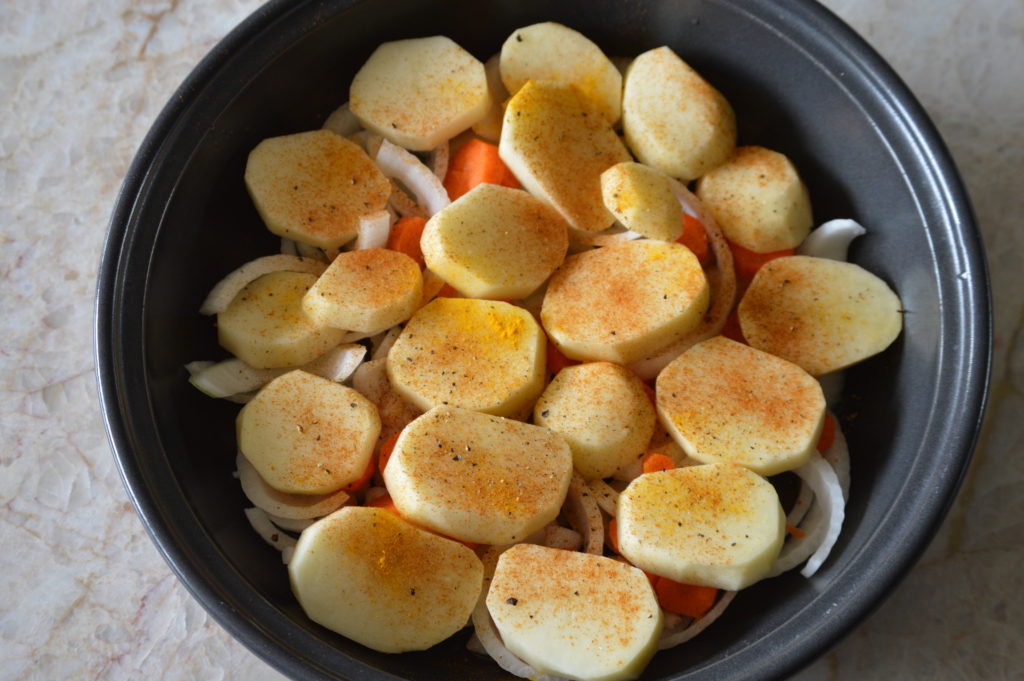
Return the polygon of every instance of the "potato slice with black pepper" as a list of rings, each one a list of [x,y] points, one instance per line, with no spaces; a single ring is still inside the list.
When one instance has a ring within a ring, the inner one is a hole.
[[[591,362],[567,367],[561,370],[544,391],[534,407],[534,422],[562,435],[572,449],[575,468],[587,479],[606,478],[641,455],[653,435],[656,419],[655,412],[639,378],[624,367],[607,362]]]
[[[428,267],[465,295],[478,298],[501,299],[520,299],[529,296],[545,281],[562,261],[568,247],[567,225],[559,213],[525,191],[489,184],[480,184],[432,217],[426,225],[421,240],[422,251]]]
[[[744,338],[754,347],[786,359],[800,366],[812,375],[818,376],[842,369],[883,351],[898,337],[902,328],[902,306],[899,298],[883,280],[857,265],[834,260],[804,256],[791,256],[772,260],[761,267],[738,306],[738,316]]]
[[[527,310],[503,302],[458,298],[437,298],[414,314],[387,355],[387,370],[392,386],[409,403],[425,410],[438,405],[453,405],[502,416],[522,417],[543,389],[545,362],[545,335]]]
[[[491,103],[483,64],[451,39],[443,36],[434,36],[382,43],[356,74],[351,84],[349,106],[365,127],[401,147],[415,151],[431,150],[478,122],[488,113]]]
[[[256,208],[269,230],[276,235],[325,249],[336,249],[356,237],[361,218],[384,210],[391,191],[391,184],[360,146],[329,130],[318,130],[265,139],[249,155],[245,173],[245,183]]]
[[[708,172],[698,181],[696,193],[729,240],[751,251],[764,253],[796,248],[809,234],[812,224],[811,207],[807,190],[791,161],[783,154],[758,146],[738,147],[729,160]]]
[[[641,54],[633,60],[627,70],[624,83],[622,121],[626,143],[640,161],[685,182],[699,177],[728,159],[735,146],[736,126],[733,110],[724,97],[668,47],[660,47]]]
[[[540,673],[586,681],[611,681],[636,678],[654,654],[662,626],[662,613],[647,577],[638,569],[607,557],[528,544],[518,544],[501,553],[486,598],[487,608],[506,646]]]
[[[303,310],[302,299],[317,280],[317,275],[306,273],[280,271],[264,275],[246,285],[217,317],[218,340],[222,346],[252,367],[262,369],[296,366],[308,363],[339,344],[345,335],[345,330],[325,327],[313,321]]]
[[[411,522],[460,540],[485,544],[509,544],[523,539],[555,519],[563,505],[572,472],[572,453],[560,436],[543,427],[454,407],[443,406],[432,409],[409,424],[399,436],[384,473],[385,483],[399,512]]]
[[[373,334],[407,320],[421,304],[423,284],[420,268],[412,258],[400,252],[384,249],[366,249],[340,253],[303,298],[303,310],[319,325]]]
[[[623,556],[642,570],[681,582],[730,590],[742,589],[767,576],[781,548],[785,532],[785,516],[774,487],[765,479],[744,467],[727,462],[678,468],[639,476],[619,495],[616,517],[619,547]]]
[[[719,335],[692,347],[678,357],[659,374],[657,381],[657,404],[662,423],[689,456],[706,463],[725,461],[743,465],[767,477],[799,467],[807,461],[820,436],[826,405],[820,383],[800,367],[783,359]]]
[[[300,370],[294,370],[271,381],[241,410],[237,418],[237,438],[240,451],[269,485],[280,491],[295,494],[329,494],[360,478],[368,466],[381,426],[376,407],[354,389]]]
[[[683,214],[681,206],[673,191],[670,178],[660,171],[640,163],[626,162],[617,164],[601,174],[601,185],[604,204],[620,223],[628,229],[649,238],[673,242],[681,236],[683,229]]]
[[[542,307],[541,320],[551,339],[567,357],[584,361],[603,360],[624,365],[655,354],[698,325],[707,308],[709,297],[708,282],[696,258],[691,251],[681,244],[656,241],[638,240],[586,251],[569,257],[550,279]]]
[[[600,176],[603,171],[617,163],[631,160],[629,153],[600,111],[573,86],[548,82],[528,81],[512,98],[506,107],[499,147],[499,155],[527,191],[555,207],[572,227],[588,232],[602,231],[611,225],[614,219],[602,202]]]
[[[427,649],[463,629],[478,599],[483,581],[483,567],[479,558],[466,546],[417,528],[386,510],[364,507],[346,507],[318,521],[302,532],[288,567],[292,589],[309,619],[379,652],[394,653]]]

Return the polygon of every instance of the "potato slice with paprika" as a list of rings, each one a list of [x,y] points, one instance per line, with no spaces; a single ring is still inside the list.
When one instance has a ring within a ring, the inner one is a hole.
[[[649,238],[667,241],[676,241],[683,233],[683,210],[673,191],[670,178],[660,171],[640,163],[627,162],[617,164],[601,174],[601,185],[604,204],[620,223],[628,229]]]

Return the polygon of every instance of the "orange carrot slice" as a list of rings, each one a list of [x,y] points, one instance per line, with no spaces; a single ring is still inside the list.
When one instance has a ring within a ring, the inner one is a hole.
[[[682,244],[692,251],[702,266],[707,265],[710,259],[710,254],[708,237],[704,226],[701,221],[694,217],[684,213],[683,216],[683,233],[676,241]]]
[[[744,281],[749,282],[764,264],[776,258],[793,255],[796,251],[792,249],[786,249],[765,253],[760,253],[752,251],[728,240],[728,245],[733,256],[737,277]]]
[[[717,598],[718,588],[681,583],[665,577],[660,577],[655,585],[655,591],[660,605],[664,609],[677,614],[697,618],[703,616],[714,604]]]
[[[421,269],[426,266],[420,245],[420,240],[427,220],[421,217],[407,216],[399,219],[392,227],[387,240],[386,248],[404,253],[412,258],[420,265]]]
[[[674,461],[669,457],[663,454],[655,452],[650,452],[643,457],[642,464],[642,469],[644,474],[670,470],[676,467]]]
[[[451,201],[455,200],[479,184],[484,183],[494,184],[519,189],[519,184],[515,177],[501,159],[496,146],[474,138],[461,146],[452,157],[443,183]]]

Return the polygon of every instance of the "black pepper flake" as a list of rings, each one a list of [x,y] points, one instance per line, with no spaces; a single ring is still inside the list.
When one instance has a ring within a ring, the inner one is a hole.
[[[452,458],[453,461],[460,461],[461,459],[462,458],[458,455],[454,455]]]
[[[517,32],[516,37],[517,42],[522,42],[523,40],[522,35],[518,33]]]
[[[397,129],[397,124],[394,122],[392,122],[391,125],[393,129]]]
[[[574,595],[579,596],[579,592],[577,589],[575,592],[574,590]]]
[[[356,408],[356,403],[352,402],[354,403],[350,403],[350,408]]]
[[[550,412],[550,410],[545,410],[541,412],[541,416],[544,417],[548,417]]]
[[[411,588],[410,591],[410,595],[414,596],[416,595],[416,591],[415,588]]]
[[[517,599],[513,597],[509,597],[511,598],[506,599],[506,603],[514,606],[518,604],[518,599]]]

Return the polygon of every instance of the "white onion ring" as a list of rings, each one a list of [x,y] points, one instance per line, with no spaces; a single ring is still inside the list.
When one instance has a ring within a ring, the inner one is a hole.
[[[552,548],[573,551],[579,551],[582,546],[583,538],[581,534],[574,530],[552,523],[544,528],[544,534],[543,545]]]
[[[347,102],[346,102],[333,111],[323,123],[322,128],[330,130],[342,136],[348,137],[362,130],[362,123],[351,111]]]
[[[708,627],[722,615],[737,593],[736,591],[725,591],[711,609],[701,617],[695,620],[687,627],[677,632],[672,632],[667,635],[663,634],[657,645],[658,650],[664,650],[681,644],[692,639]]]
[[[591,494],[600,509],[612,517],[616,516],[619,493],[611,487],[602,479],[596,479],[588,483]]]
[[[374,158],[378,166],[385,176],[400,181],[416,198],[416,202],[426,210],[430,217],[451,203],[448,194],[438,177],[412,153],[384,139]]]
[[[813,452],[808,462],[793,471],[808,485],[814,494],[814,502],[800,528],[805,534],[801,537],[794,537],[785,544],[768,576],[772,577],[792,569],[806,560],[806,564],[801,571],[802,576],[811,577],[828,556],[840,532],[844,516],[843,492],[834,469],[819,453]]]
[[[449,166],[450,154],[449,142],[445,141],[431,152],[431,170],[439,180],[444,181]]]
[[[428,217],[426,210],[412,199],[397,183],[392,180],[392,191],[389,200],[389,205],[399,216],[404,217],[410,216],[424,218]]]
[[[842,492],[844,501],[849,499],[850,475],[850,462],[848,445],[844,434],[838,424],[837,419],[834,440],[830,448],[822,455],[834,469]]]
[[[624,242],[636,240],[645,238],[643,234],[629,230],[617,223],[607,229],[594,233],[570,227],[569,231],[570,243],[570,254],[594,247],[602,247]]]
[[[327,515],[348,502],[349,495],[341,490],[330,494],[318,495],[304,495],[284,493],[271,487],[240,452],[236,458],[238,476],[243,492],[250,502],[268,514],[289,519],[305,519],[316,518]]]
[[[603,555],[604,539],[604,526],[603,517],[595,499],[585,481],[575,470],[571,479],[563,508],[563,512],[570,525],[584,538],[583,551],[599,555]]]
[[[282,237],[281,242],[280,253],[284,255],[298,256],[298,249],[295,241],[287,238]]]
[[[797,249],[798,254],[841,261],[846,261],[849,246],[853,239],[866,233],[865,228],[852,219],[834,219],[824,223],[809,233]]]
[[[351,250],[362,250],[376,248],[382,248],[386,246],[392,223],[391,215],[386,209],[361,217],[356,238]]]
[[[266,513],[262,509],[253,507],[244,509],[246,517],[252,527],[267,544],[282,552],[282,560],[286,565],[290,560],[297,543],[295,539],[274,525]]]
[[[399,336],[402,330],[401,326],[397,325],[374,337],[371,341],[372,348],[371,360],[386,358],[391,348]]]
[[[206,315],[218,314],[224,311],[239,292],[247,285],[256,279],[266,274],[279,271],[288,271],[310,273],[319,276],[326,268],[326,264],[318,260],[283,254],[278,254],[257,258],[244,264],[227,275],[213,287],[200,307],[200,313]]]
[[[297,252],[300,257],[316,260],[326,263],[329,261],[324,251],[318,247],[299,241],[295,241],[295,245]]]

